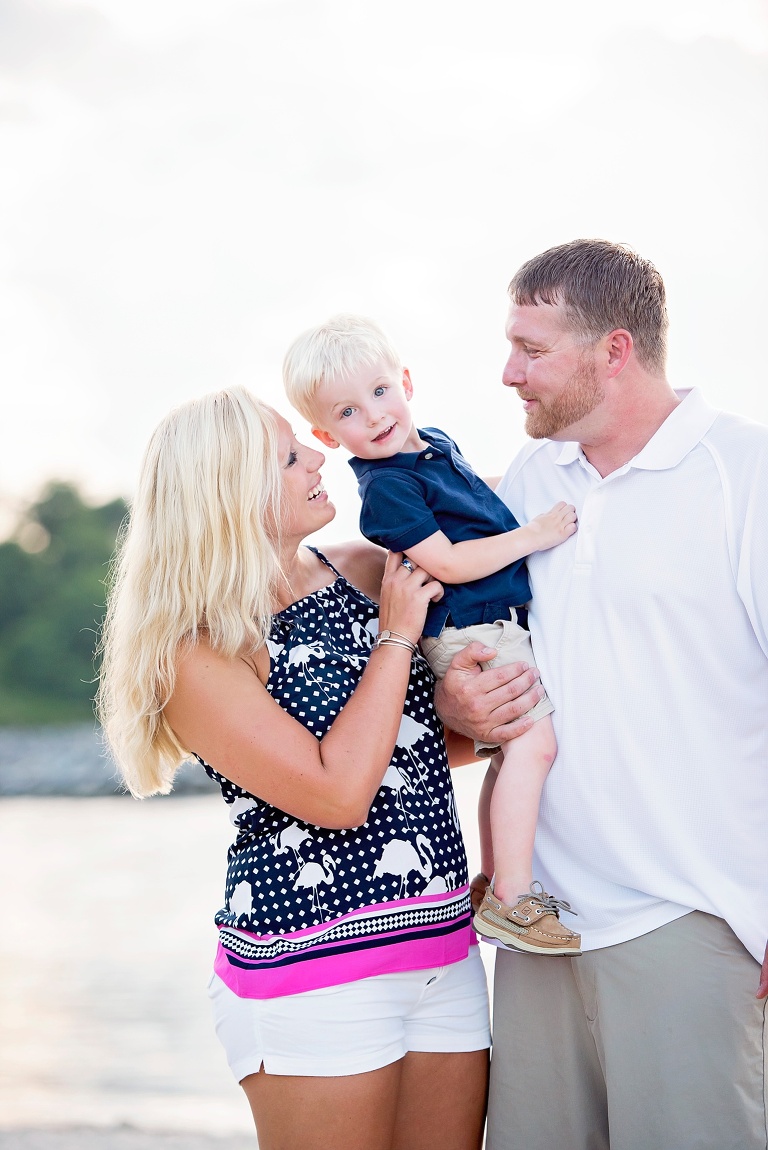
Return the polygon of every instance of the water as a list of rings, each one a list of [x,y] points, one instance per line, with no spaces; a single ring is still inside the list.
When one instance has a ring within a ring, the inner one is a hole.
[[[4,797],[0,802],[0,923],[0,1128],[128,1125],[142,1129],[253,1136],[250,1113],[241,1091],[232,1079],[212,1029],[205,992],[215,946],[213,914],[222,900],[226,849],[233,833],[220,797],[216,793],[155,798],[140,803],[127,797]],[[475,825],[476,796],[485,767],[477,765],[454,772],[458,803],[468,846],[471,873],[478,868],[479,853]]]

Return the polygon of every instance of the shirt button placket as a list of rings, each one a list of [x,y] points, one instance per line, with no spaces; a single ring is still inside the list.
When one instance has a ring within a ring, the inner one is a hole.
[[[579,517],[578,529],[576,538],[577,542],[575,560],[577,565],[590,566],[594,562],[595,554],[595,542],[605,505],[605,491],[603,487],[597,486],[586,495]]]

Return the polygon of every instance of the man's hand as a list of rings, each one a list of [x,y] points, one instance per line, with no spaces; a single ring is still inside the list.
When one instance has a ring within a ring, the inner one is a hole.
[[[496,651],[474,641],[455,656],[443,680],[437,684],[435,699],[438,714],[447,727],[468,737],[492,744],[506,742],[524,733],[533,725],[533,720],[526,714],[544,694],[537,669],[524,663],[517,663],[484,670],[481,665],[495,658]]]
[[[756,997],[759,999],[768,997],[768,944],[767,942],[764,959],[762,965],[760,980]]]

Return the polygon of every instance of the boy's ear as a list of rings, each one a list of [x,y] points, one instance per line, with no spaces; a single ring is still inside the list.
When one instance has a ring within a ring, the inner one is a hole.
[[[403,384],[404,392],[408,401],[411,400],[413,393],[413,387],[409,371],[406,367],[403,370]]]
[[[341,445],[326,431],[316,427],[311,428],[312,433],[326,448],[335,449]]]

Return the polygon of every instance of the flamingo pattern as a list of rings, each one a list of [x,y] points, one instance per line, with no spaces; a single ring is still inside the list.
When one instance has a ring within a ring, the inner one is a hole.
[[[245,955],[246,938],[253,938],[253,964],[268,963],[274,954],[291,953],[291,965],[282,967],[287,985],[306,957],[312,957],[332,927],[339,932],[336,945],[365,955],[364,962],[374,961],[377,949],[400,939],[414,925],[439,924],[441,939],[468,927],[467,873],[440,724],[432,702],[433,679],[425,661],[418,655],[413,658],[404,711],[391,758],[363,826],[339,830],[315,827],[247,792],[204,763],[207,774],[219,784],[238,831],[229,852],[225,904],[215,917],[228,946]],[[321,739],[353,692],[363,672],[378,625],[377,606],[340,576],[332,583],[275,615],[269,637],[270,671],[267,689],[285,711]],[[422,895],[427,895],[423,910],[417,904]],[[354,930],[343,925],[353,918]]]
[[[433,805],[437,802],[433,797],[427,782],[427,774],[422,763],[414,749],[417,743],[426,736],[431,735],[430,728],[425,724],[417,721],[407,714],[403,714],[396,739],[396,747],[404,749],[415,767],[421,784]]]
[[[386,845],[374,871],[375,876],[391,875],[400,878],[399,898],[407,897],[408,878],[411,873],[416,872],[428,881],[432,873],[434,858],[434,851],[430,840],[423,834],[417,834],[414,846],[410,841],[398,839],[390,840]]]
[[[318,887],[322,884],[329,884],[333,882],[333,873],[338,861],[332,856],[323,851],[321,855],[321,864],[311,860],[302,865],[293,885],[294,890],[303,889],[312,891],[312,908],[315,913],[320,914],[322,920],[325,920],[324,910],[318,894]]]
[[[288,665],[301,667],[307,682],[317,686],[322,690],[326,698],[330,698],[323,683],[311,670],[310,662],[313,657],[318,660],[325,659],[326,652],[320,643],[316,642],[311,644],[300,643],[292,647],[288,655]]]
[[[269,838],[273,847],[275,855],[281,855],[292,850],[298,869],[296,873],[300,872],[303,861],[299,848],[306,842],[312,840],[312,836],[307,828],[295,821]]]
[[[390,763],[380,785],[386,787],[395,793],[397,804],[408,827],[409,823],[408,816],[402,795],[403,791],[412,795],[416,794],[416,789],[412,783],[406,771],[402,768]]]

